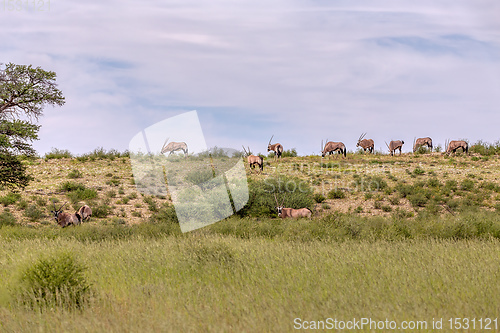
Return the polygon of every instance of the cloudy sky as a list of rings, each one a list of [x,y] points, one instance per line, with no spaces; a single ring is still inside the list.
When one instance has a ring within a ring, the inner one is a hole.
[[[301,154],[318,154],[322,138],[342,142],[352,151],[362,131],[375,140],[376,149],[385,149],[384,140],[404,139],[408,151],[415,136],[431,136],[436,143],[444,144],[445,139],[463,138],[474,142],[480,139],[492,142],[500,139],[500,3],[496,0],[436,0],[407,1],[403,0],[329,1],[316,0],[232,1],[225,0],[93,1],[51,0],[35,10],[24,2],[23,8],[0,7],[0,63],[32,64],[57,73],[57,81],[66,98],[65,106],[45,109],[39,139],[34,145],[41,155],[55,147],[81,154],[99,147],[125,150],[135,133],[160,121],[187,111],[197,110],[208,146],[240,148],[242,144],[264,153],[271,135],[287,149],[294,147]]]

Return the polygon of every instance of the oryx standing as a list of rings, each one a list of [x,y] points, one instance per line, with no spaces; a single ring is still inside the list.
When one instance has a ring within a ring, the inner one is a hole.
[[[307,208],[296,209],[290,208],[284,208],[283,205],[285,197],[283,197],[283,201],[282,201],[281,205],[279,204],[275,193],[274,195],[276,203],[277,213],[278,211],[278,217],[285,218],[289,217],[290,218],[299,218],[304,217],[311,218],[312,214],[311,210]]]
[[[275,159],[281,157],[282,154],[284,149],[282,145],[280,143],[272,144],[271,145],[272,138],[275,136],[273,135],[269,141],[267,150],[268,152],[273,151],[275,154]]]
[[[167,144],[167,140],[168,142],[169,138],[167,138],[161,150],[161,153],[164,154],[169,151],[169,157],[173,152],[182,150],[186,157],[188,154],[188,147],[186,143],[184,142],[171,142]]]
[[[462,148],[464,153],[468,154],[468,144],[466,141],[460,140],[456,140],[454,141],[450,141],[447,146],[445,153],[449,154],[448,155],[452,153],[452,152],[455,153],[457,149]]]
[[[374,152],[374,141],[371,139],[364,139],[367,133],[363,133],[359,138],[356,147],[360,147],[366,152],[367,148],[370,154]]]
[[[414,143],[413,149],[413,153],[415,153],[419,147],[426,146],[432,151],[433,147],[432,140],[430,137],[427,137],[423,138],[418,138]]]
[[[392,157],[397,149],[399,149],[400,153],[399,155],[401,155],[402,151],[402,147],[404,143],[404,141],[402,140],[398,140],[394,141],[393,139],[388,146],[386,142],[386,145],[388,148],[391,155]]]
[[[248,146],[248,152],[247,149],[246,151],[244,146],[242,146],[245,153],[247,157],[247,160],[249,164],[249,167],[254,169],[256,164],[258,167],[259,165],[260,170],[263,171],[263,158],[260,156],[251,155],[250,153],[250,149]]]
[[[334,152],[338,152],[338,154],[343,154],[345,158],[346,156],[346,149],[345,145],[341,142],[332,142],[327,139],[328,143],[327,141],[324,147],[323,146],[323,140],[322,143],[322,157],[324,157],[328,154],[330,155],[334,153]]]

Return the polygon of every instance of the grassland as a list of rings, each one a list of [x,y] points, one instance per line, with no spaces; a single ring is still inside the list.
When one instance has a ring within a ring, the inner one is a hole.
[[[288,157],[277,163],[268,159],[263,173],[247,170],[251,186],[269,177],[286,174],[306,183],[312,188],[314,219],[280,220],[273,215],[236,216],[202,229],[182,234],[173,216],[169,196],[144,196],[136,191],[128,157],[81,160],[70,158],[27,161],[35,179],[24,192],[17,194],[2,192],[0,199],[4,209],[0,217],[0,332],[49,331],[53,332],[234,331],[258,331],[281,332],[294,330],[294,319],[311,320],[370,318],[374,320],[424,320],[458,318],[498,318],[500,309],[499,292],[500,265],[499,160],[497,156],[443,156],[439,154],[396,156],[349,154],[348,158]],[[20,288],[27,270],[44,258],[58,258],[68,253],[81,266],[90,290],[82,306],[28,306]],[[79,226],[60,229],[50,215],[52,199],[75,207],[85,202],[100,211],[99,216]]]

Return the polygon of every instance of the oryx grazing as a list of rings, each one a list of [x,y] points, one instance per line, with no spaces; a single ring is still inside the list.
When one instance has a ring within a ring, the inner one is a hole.
[[[451,141],[446,145],[447,147],[445,153],[448,154],[455,153],[457,149],[462,148],[462,149],[464,153],[468,153],[468,144],[466,141],[460,140],[454,140],[456,141]]]
[[[50,211],[54,214],[55,219],[57,222],[61,227],[65,227],[69,225],[79,225],[81,222],[81,215],[77,212],[74,213],[76,214],[71,214],[62,212],[62,208],[64,207],[66,203],[65,203],[58,209],[57,210],[54,202],[54,211]]]
[[[416,139],[416,142],[414,139],[413,152],[414,153],[415,153],[419,147],[426,146],[432,151],[433,147],[432,140],[430,137],[426,137],[424,138],[420,138]]]
[[[396,150],[399,149],[400,153],[399,155],[401,155],[402,147],[404,143],[404,141],[402,140],[398,140],[394,141],[395,140],[391,141],[389,145],[385,142],[388,148],[391,155],[392,156],[393,156]]]
[[[188,147],[186,143],[184,142],[171,142],[167,144],[168,139],[170,138],[167,138],[161,150],[161,153],[164,154],[169,151],[169,157],[173,152],[182,150],[187,157],[188,153]]]
[[[275,159],[281,157],[282,154],[284,149],[283,147],[280,143],[272,144],[271,145],[272,138],[275,136],[273,135],[272,136],[270,140],[269,140],[267,152],[273,151],[275,155]]]
[[[343,154],[345,158],[346,156],[346,148],[343,142],[336,142],[328,141],[328,139],[325,141],[327,141],[323,148],[323,140],[321,144],[322,146],[322,157],[324,157],[328,154],[330,155],[336,152],[339,154]]]
[[[311,218],[312,214],[311,210],[307,208],[296,209],[290,208],[284,208],[283,206],[285,198],[284,196],[281,205],[279,204],[275,193],[274,195],[276,203],[277,213],[278,211],[278,217],[285,218],[299,218],[304,217]]]
[[[359,138],[356,147],[360,147],[366,152],[367,149],[370,152],[368,153],[373,153],[374,151],[374,141],[371,139],[364,139],[367,133],[363,133]]]
[[[91,208],[87,205],[83,205],[83,206],[79,208],[78,213],[80,215],[81,219],[82,222],[86,220],[89,220],[92,214],[92,212]]]
[[[250,149],[248,146],[248,151],[246,150],[244,146],[242,146],[246,156],[247,156],[247,160],[249,164],[249,167],[255,169],[255,165],[256,165],[261,169],[259,170],[263,171],[263,167],[264,163],[263,164],[263,159],[261,156],[257,156],[250,154]]]

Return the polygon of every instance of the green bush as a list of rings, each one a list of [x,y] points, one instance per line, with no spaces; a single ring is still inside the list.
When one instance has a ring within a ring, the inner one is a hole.
[[[417,192],[417,193],[410,195],[407,197],[410,203],[415,207],[423,207],[427,204],[428,200],[428,199],[423,193]]]
[[[475,183],[473,180],[469,179],[464,179],[461,184],[461,190],[467,191],[471,191],[474,187]]]
[[[151,215],[149,219],[149,222],[154,223],[178,223],[177,217],[175,209],[173,205],[168,203],[163,203],[156,213]]]
[[[52,308],[56,306],[70,309],[83,307],[90,294],[90,285],[87,281],[85,275],[86,267],[80,264],[69,253],[62,253],[50,258],[42,258],[25,269],[20,278],[19,298],[19,302],[31,308]]]
[[[74,179],[78,178],[82,178],[83,176],[83,175],[79,170],[75,169],[74,169],[68,173],[68,178]]]
[[[339,189],[334,189],[330,191],[329,191],[327,196],[328,196],[329,199],[344,199],[346,196],[345,192],[343,190]]]
[[[247,203],[242,209],[236,213],[240,216],[269,216],[277,213],[276,207],[275,194],[279,204],[283,203],[285,207],[298,209],[301,208],[307,208],[312,209],[314,203],[313,196],[313,192],[307,181],[297,178],[284,176],[277,177],[270,177],[263,180],[249,180],[248,184],[249,188],[249,199]]]
[[[280,156],[285,157],[298,157],[297,152],[295,148],[291,148],[293,149],[283,151],[282,155]]]
[[[82,184],[69,181],[68,181],[63,183],[59,186],[60,191],[66,192],[69,192],[79,190],[84,190],[87,188]]]
[[[72,203],[76,203],[80,201],[86,201],[91,200],[97,198],[97,191],[93,189],[89,189],[87,188],[83,190],[78,190],[67,193],[67,197],[69,198]]]
[[[416,175],[421,175],[425,174],[425,171],[422,169],[418,167],[414,169],[413,174]]]
[[[24,216],[29,218],[31,221],[35,221],[40,220],[43,216],[44,218],[44,213],[40,210],[36,204],[30,204],[25,210],[23,214]]]
[[[8,211],[3,211],[5,212],[0,213],[0,228],[4,226],[12,226],[16,224],[16,219],[13,214]]]
[[[69,150],[61,150],[56,148],[52,148],[51,152],[45,154],[44,158],[45,160],[54,159],[69,158],[73,158],[73,156],[70,152]]]
[[[156,202],[153,198],[152,196],[145,196],[143,199],[144,201],[148,206],[149,211],[154,212],[158,212],[158,207]]]
[[[325,196],[323,194],[319,193],[315,193],[313,196],[314,201],[317,203],[321,203],[326,200]]]
[[[11,192],[2,197],[0,197],[0,203],[4,205],[5,206],[11,205],[17,202],[21,199],[21,194],[19,193],[13,193]]]
[[[100,218],[104,218],[108,216],[112,211],[112,207],[111,207],[105,203],[102,203],[92,208],[92,217]]]

